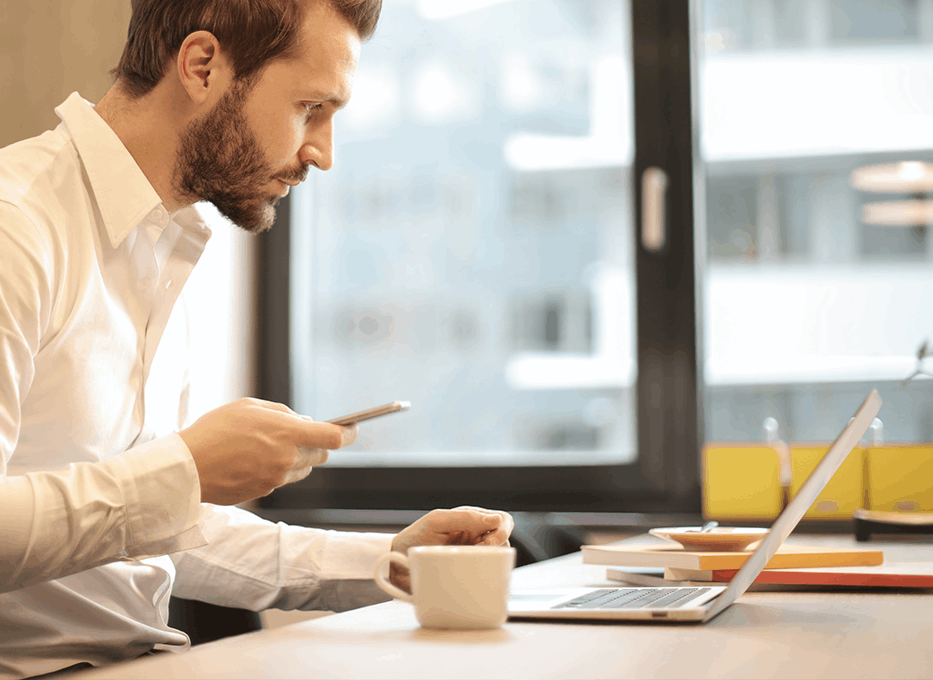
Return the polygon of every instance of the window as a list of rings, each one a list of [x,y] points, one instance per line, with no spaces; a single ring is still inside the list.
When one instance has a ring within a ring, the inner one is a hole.
[[[706,440],[763,440],[775,434],[788,441],[831,438],[871,386],[879,386],[886,401],[881,432],[890,441],[931,440],[931,381],[921,379],[898,389],[917,364],[916,350],[933,332],[926,309],[933,293],[927,175],[933,158],[928,44],[933,38],[933,0],[631,0],[504,0],[387,2],[381,31],[364,50],[356,91],[338,138],[338,165],[292,197],[290,230],[276,229],[265,239],[264,372],[268,394],[321,419],[394,399],[411,399],[413,411],[367,425],[357,447],[340,453],[302,484],[277,491],[267,503],[289,507],[421,508],[470,502],[527,510],[695,511],[699,509],[698,448]],[[663,244],[657,250],[642,240],[642,179],[655,167],[667,174]],[[870,190],[856,180],[858,173],[886,163],[913,177],[902,189]]]
[[[288,208],[290,229],[277,228],[263,237],[263,396],[288,402],[298,411],[323,419],[399,398],[412,401],[411,411],[367,423],[354,447],[340,452],[304,482],[278,491],[263,503],[274,507],[422,508],[468,502],[518,509],[633,510],[698,508],[692,231],[689,80],[669,84],[678,95],[669,101],[636,94],[640,79],[656,87],[656,70],[687,67],[689,16],[683,3],[639,3],[641,10],[619,0],[506,0],[452,4],[444,0],[387,1],[380,29],[363,51],[352,102],[337,121],[335,167],[292,194]],[[687,138],[668,150],[687,157],[670,181],[682,211],[671,211],[668,249],[639,263],[634,178],[652,163],[650,135],[670,141],[670,124]],[[632,60],[632,26],[646,39],[666,44],[670,56],[649,65]],[[661,346],[673,332],[680,340],[672,365]],[[637,131],[640,116],[651,128]]]
[[[876,206],[926,198],[924,191],[865,191],[854,179],[859,170],[889,164],[911,170],[933,161],[933,132],[926,114],[931,66],[928,59],[933,4],[927,0],[816,0],[809,2],[706,0],[699,5],[705,33],[698,62],[701,144],[706,189],[705,262],[702,271],[705,438],[720,441],[763,441],[768,420],[773,418],[784,441],[822,441],[830,439],[872,386],[877,386],[886,402],[879,425],[887,442],[930,441],[930,383],[921,379],[900,390],[900,381],[915,369],[917,348],[933,334],[926,301],[933,292],[933,278],[927,221],[876,219]]]

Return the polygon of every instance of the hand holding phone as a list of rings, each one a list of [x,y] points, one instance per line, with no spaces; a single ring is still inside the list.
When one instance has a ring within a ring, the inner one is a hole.
[[[293,470],[287,475],[284,484],[288,484],[305,478],[310,472],[313,467],[325,463],[329,456],[329,452],[322,449],[315,449],[299,446],[297,450],[297,455]],[[349,426],[362,421],[409,409],[411,404],[406,401],[396,401],[377,407],[339,417],[325,422],[342,426]]]

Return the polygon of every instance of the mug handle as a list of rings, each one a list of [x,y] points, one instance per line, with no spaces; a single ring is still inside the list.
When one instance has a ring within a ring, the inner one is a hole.
[[[409,603],[413,603],[412,596],[398,588],[383,578],[381,572],[383,565],[389,562],[395,562],[402,566],[409,568],[409,560],[404,554],[394,551],[383,554],[378,558],[374,566],[374,579],[377,586],[392,597]]]

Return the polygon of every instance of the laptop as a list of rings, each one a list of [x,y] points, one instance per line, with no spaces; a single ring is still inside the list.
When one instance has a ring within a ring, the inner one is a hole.
[[[573,619],[580,620],[647,620],[661,622],[707,622],[724,610],[746,591],[796,526],[850,452],[857,444],[879,411],[882,401],[876,390],[872,390],[796,495],[774,522],[765,537],[728,584],[692,587],[595,587],[516,590],[510,593],[509,616],[515,618]]]

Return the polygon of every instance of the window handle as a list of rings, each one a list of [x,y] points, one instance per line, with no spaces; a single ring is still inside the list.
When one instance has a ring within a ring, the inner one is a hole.
[[[645,249],[652,252],[656,252],[662,249],[666,243],[665,214],[665,206],[666,192],[668,185],[668,174],[659,167],[649,167],[642,174],[642,244]]]

